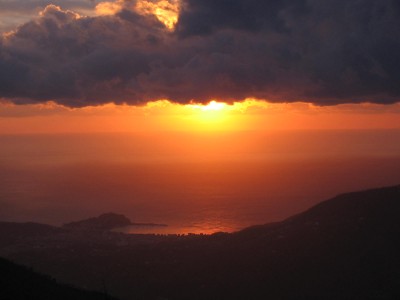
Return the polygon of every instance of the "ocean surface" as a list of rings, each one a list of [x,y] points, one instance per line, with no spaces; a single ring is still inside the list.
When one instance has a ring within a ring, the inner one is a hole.
[[[236,231],[248,226],[281,220],[306,209],[319,202],[340,193],[400,183],[400,130],[329,131],[245,132],[225,134],[197,134],[166,132],[147,134],[142,133],[35,135],[0,135],[0,220],[24,222],[31,221],[60,225],[64,223],[94,216],[107,212],[123,213],[134,222],[169,224],[167,227],[131,227],[127,231],[142,233],[211,233],[221,231]]]

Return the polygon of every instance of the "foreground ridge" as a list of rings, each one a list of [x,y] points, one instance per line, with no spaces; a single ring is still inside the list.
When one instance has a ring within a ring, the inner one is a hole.
[[[400,298],[400,185],[343,194],[316,205],[302,213],[280,222],[250,227],[232,234],[220,233],[207,236],[177,236],[131,235],[113,232],[87,233],[76,231],[49,232],[33,238],[23,235],[7,242],[0,238],[0,254],[51,275],[58,279],[78,286],[101,290],[98,283],[105,280],[110,293],[124,299],[199,299],[223,300],[242,299],[395,299]]]

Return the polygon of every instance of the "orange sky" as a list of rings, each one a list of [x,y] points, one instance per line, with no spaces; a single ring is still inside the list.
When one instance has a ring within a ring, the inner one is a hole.
[[[195,104],[179,105],[164,101],[151,102],[143,106],[135,106],[108,104],[94,107],[70,108],[53,103],[24,105],[16,105],[0,100],[0,164],[5,171],[0,179],[0,189],[9,208],[0,212],[4,219],[25,221],[32,220],[57,224],[109,211],[121,211],[145,222],[152,221],[170,224],[201,224],[202,233],[210,223],[215,228],[231,230],[263,222],[279,220],[299,212],[322,200],[333,196],[338,193],[378,186],[391,185],[399,183],[400,115],[400,104],[384,105],[364,103],[329,106],[318,106],[301,102],[276,104],[248,99],[244,102],[231,105],[214,101],[205,106]],[[27,135],[5,136],[9,134],[32,134],[46,133],[50,135]],[[117,134],[112,132],[127,132],[130,134]],[[80,135],[62,133],[90,133]],[[398,129],[394,130],[372,130],[368,129]],[[93,134],[102,132],[110,134]]]
[[[33,133],[100,132],[191,131],[197,132],[228,131],[251,130],[255,131],[321,129],[381,129],[400,128],[400,104],[384,105],[366,103],[362,104],[349,104],[330,106],[317,106],[301,102],[282,104],[276,104],[248,99],[244,102],[228,105],[224,103],[214,102],[207,106],[195,105],[179,105],[164,101],[151,102],[144,106],[134,106],[109,104],[98,106],[71,109],[54,103],[25,105],[16,105],[3,101],[0,105],[0,134]]]
[[[0,216],[2,220],[39,221],[57,224],[110,211],[123,212],[147,222],[204,224],[202,220],[227,227],[233,220],[235,228],[286,218],[338,193],[400,183],[400,177],[400,29],[400,10],[393,9],[395,1],[382,1],[378,6],[372,1],[307,1],[307,9],[293,1],[277,1],[275,6],[266,1],[230,1],[134,0],[59,0],[52,4],[45,1],[0,1],[0,170]]]

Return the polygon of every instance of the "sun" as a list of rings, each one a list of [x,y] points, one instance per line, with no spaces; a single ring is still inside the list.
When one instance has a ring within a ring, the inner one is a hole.
[[[230,112],[229,105],[225,103],[213,100],[206,104],[191,104],[183,106],[185,110],[184,117],[188,123],[188,125],[190,122],[193,129],[205,130],[209,130],[222,129],[227,127],[229,122],[230,117]]]
[[[224,110],[227,106],[227,104],[222,102],[218,102],[214,100],[213,100],[206,104],[207,105],[199,104],[190,104],[186,106],[194,110],[209,111],[220,111]]]
[[[250,128],[250,116],[254,117],[259,110],[265,110],[268,105],[250,98],[240,102],[227,103],[220,100],[214,99],[204,103],[194,102],[187,104],[181,104],[165,99],[156,101],[148,102],[145,106],[141,108],[148,121],[152,120],[155,126],[164,130],[171,129],[181,131],[186,131],[201,132],[199,131],[214,132],[231,131],[244,130]]]
[[[227,105],[224,103],[213,100],[214,101],[209,102],[208,104],[203,106],[202,109],[204,111],[220,111],[224,109]]]

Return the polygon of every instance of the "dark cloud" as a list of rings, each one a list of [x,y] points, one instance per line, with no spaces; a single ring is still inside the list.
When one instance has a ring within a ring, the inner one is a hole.
[[[153,16],[143,16],[131,10],[133,0],[115,15],[81,18],[72,12],[49,5],[40,17],[19,27],[14,34],[3,38],[0,43],[0,97],[11,99],[14,103],[30,103],[51,100],[70,106],[83,106],[109,102],[137,104],[150,100],[166,98],[183,103],[216,99],[232,101],[253,97],[275,101],[309,101],[320,105],[359,102],[393,103],[400,100],[400,7],[396,0],[351,0],[345,1],[323,0],[219,0],[183,0],[179,21],[174,32],[170,32]]]
[[[209,0],[185,0],[179,22],[177,27],[177,31],[181,36],[209,34],[220,29],[234,29],[255,32],[268,29],[279,32],[284,32],[291,29],[285,24],[284,13],[288,13],[295,15],[304,13],[307,9],[305,0],[290,1],[286,0],[271,0],[267,1],[253,0],[221,0],[217,1]]]
[[[32,0],[0,0],[0,10],[3,12],[31,12],[40,8],[43,8],[50,4],[61,6],[68,9],[89,9],[93,8],[98,1],[92,0]]]
[[[94,15],[94,9],[98,0],[0,0],[0,34],[14,29],[20,25],[29,21],[49,4],[61,6],[65,9],[72,10],[85,15]]]

